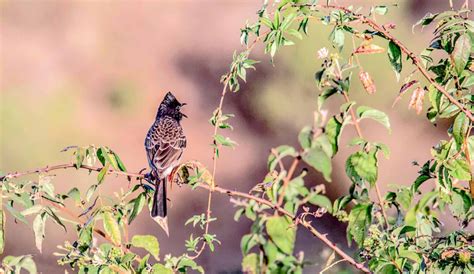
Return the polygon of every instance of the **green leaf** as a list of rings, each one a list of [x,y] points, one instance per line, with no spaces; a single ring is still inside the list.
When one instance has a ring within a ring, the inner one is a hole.
[[[403,209],[408,210],[410,207],[412,201],[413,195],[411,189],[407,188],[402,188],[402,190],[401,188],[397,194],[396,199],[396,200],[402,207]]]
[[[12,256],[6,256],[3,260],[2,265],[3,265],[8,269],[12,269],[16,270],[8,273],[13,273],[17,274],[22,273],[20,269],[24,269],[27,271],[31,274],[36,274],[37,270],[35,262],[32,260],[31,255],[23,255],[25,256],[20,256],[16,257]]]
[[[196,262],[191,259],[186,257],[182,257],[177,266],[179,272],[186,272],[186,268],[190,267],[193,270],[195,270],[201,273],[204,273],[204,269],[200,266],[197,265]]]
[[[317,101],[318,110],[322,110],[321,109],[325,101],[330,97],[338,92],[337,88],[330,88],[323,90],[321,94],[318,96]],[[325,70],[321,71],[315,75],[316,79],[318,81],[318,85],[321,81],[321,77],[323,76],[324,71]]]
[[[3,254],[5,246],[5,228],[6,218],[5,213],[3,209],[0,209],[0,254]]]
[[[122,171],[126,172],[127,171],[125,166],[124,164],[117,154],[114,152],[113,154],[115,158],[116,163],[117,162],[118,168],[121,172]]]
[[[470,181],[471,179],[471,168],[468,162],[464,159],[456,159],[451,161],[446,165],[445,165],[448,169],[448,173],[452,176],[460,180],[465,181]]]
[[[75,203],[79,203],[81,202],[80,193],[79,189],[75,187],[71,189],[67,194],[67,196],[72,198],[75,202]]]
[[[75,153],[76,155],[76,159],[75,166],[77,170],[82,164],[85,158],[86,150],[83,148],[78,148]]]
[[[368,228],[372,221],[372,204],[357,204],[351,211],[349,215],[349,221],[347,230],[348,234],[348,240],[353,239],[361,247],[363,243],[368,230]],[[350,245],[350,240],[349,243]]]
[[[391,131],[389,119],[387,115],[383,112],[366,106],[359,106],[357,109],[357,114],[360,120],[368,118],[374,120],[378,122],[384,126],[390,131]]]
[[[376,155],[374,151],[368,152],[360,151],[353,154],[347,159],[346,164],[346,173],[351,180],[355,183],[359,182],[362,180],[369,182],[373,186],[377,180],[378,174],[377,164],[377,160]]]
[[[109,169],[109,163],[107,163],[101,170],[98,174],[97,177],[98,184],[101,184],[104,180],[107,173]]]
[[[134,235],[131,242],[132,246],[145,249],[147,251],[157,260],[159,260],[159,255],[160,249],[158,240],[154,236],[150,235]]]
[[[453,125],[453,136],[456,142],[456,146],[458,150],[460,150],[464,142],[469,126],[469,120],[463,112],[460,112],[456,117],[454,122]]]
[[[61,226],[64,230],[66,233],[67,229],[66,227],[56,214],[51,208],[47,207],[45,210],[45,211],[52,219],[55,223]]]
[[[132,204],[133,202],[133,208],[131,213],[128,219],[128,223],[131,224],[132,222],[141,211],[143,208],[146,201],[146,198],[144,193],[140,193],[136,198],[131,201]]]
[[[258,235],[256,234],[245,234],[241,239],[241,244],[240,242],[241,250],[243,255],[247,254],[258,242]]]
[[[298,155],[298,154],[294,148],[290,146],[286,145],[283,145],[276,148],[275,149],[277,155],[274,155],[274,152],[269,155],[267,164],[270,171],[274,170],[278,163],[281,159],[288,156],[295,157]]]
[[[300,131],[298,138],[300,144],[303,149],[308,149],[312,146],[312,142],[313,136],[311,127],[307,126]]]
[[[468,194],[464,191],[459,189],[455,189],[452,193],[452,202],[449,206],[450,210],[455,217],[460,218],[464,218],[465,216],[469,211],[472,205],[472,200],[469,194]]]
[[[344,32],[341,28],[337,27],[336,26],[331,34],[332,40],[333,45],[340,51],[342,51],[344,45],[345,35],[344,37]]]
[[[343,123],[339,122],[334,115],[327,123],[325,128],[325,132],[327,136],[332,147],[333,152],[332,155],[336,154],[338,150],[338,145],[340,137],[341,132],[343,128]]]
[[[26,219],[19,211],[7,204],[4,204],[5,207],[14,218],[28,225],[28,223]]]
[[[385,15],[388,11],[388,7],[386,6],[380,5],[382,6],[375,6],[373,9],[374,12],[379,14],[381,15]]]
[[[326,181],[331,182],[331,176],[332,168],[331,159],[320,147],[316,147],[309,150],[305,153],[303,155],[303,160],[308,164],[317,170],[322,173]]]
[[[293,252],[296,236],[296,229],[289,218],[284,216],[272,216],[267,220],[266,225],[266,230],[269,236],[275,244],[280,250],[290,256]]]
[[[410,250],[408,250],[403,248],[399,250],[399,256],[405,258],[406,258],[415,262],[416,263],[420,263],[422,259],[421,255],[416,251]]]
[[[45,220],[46,222],[45,214],[38,214],[35,218],[33,224],[33,230],[35,234],[35,243],[37,248],[40,252],[41,254],[42,250],[42,243],[45,236]]]
[[[456,41],[455,46],[453,51],[451,55],[453,60],[454,60],[454,67],[456,72],[459,77],[465,68],[468,62],[471,51],[471,42],[470,37],[467,33],[463,33]]]
[[[253,253],[251,253],[244,257],[242,263],[242,271],[245,273],[253,274],[260,273],[259,268],[259,259],[257,254]]]
[[[224,146],[232,147],[236,147],[234,146],[238,144],[237,143],[229,138],[230,137],[225,137],[219,134],[216,134],[214,137],[216,143],[220,144]]]
[[[168,268],[161,264],[157,263],[158,264],[154,264],[152,268],[152,274],[172,274],[175,272],[172,269]]]
[[[114,217],[110,211],[103,211],[102,214],[103,220],[103,224],[105,232],[110,238],[115,245],[120,245],[121,243],[121,236],[120,229],[119,225]]]
[[[314,205],[316,205],[320,207],[325,208],[329,211],[327,212],[332,212],[332,204],[328,197],[325,196],[320,194],[312,193],[311,193],[309,197],[308,202]]]
[[[402,55],[400,47],[394,43],[395,42],[390,41],[388,47],[388,54],[389,60],[397,76],[397,81],[402,68]]]

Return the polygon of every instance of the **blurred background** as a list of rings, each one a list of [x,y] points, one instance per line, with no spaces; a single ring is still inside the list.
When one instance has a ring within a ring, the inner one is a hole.
[[[209,166],[212,162],[211,127],[207,121],[217,105],[221,90],[220,77],[228,69],[234,50],[240,48],[239,31],[246,21],[254,21],[262,1],[239,0],[219,1],[57,1],[50,0],[5,1],[0,2],[0,170],[5,173],[70,161],[70,154],[58,152],[68,145],[107,145],[119,154],[130,171],[137,171],[147,166],[143,144],[145,135],[155,116],[157,107],[167,91],[173,91],[180,101],[188,103],[184,112],[190,117],[182,122],[189,142],[183,160],[197,160]],[[332,50],[327,40],[330,28],[312,23],[307,39],[281,51],[272,66],[260,47],[252,58],[262,60],[238,94],[229,94],[224,105],[225,113],[234,113],[234,131],[226,133],[239,143],[236,149],[223,149],[218,165],[217,185],[246,192],[266,175],[266,161],[270,148],[283,144],[297,145],[297,134],[302,127],[311,123],[318,92],[314,80],[314,73],[321,65],[315,54],[322,46]],[[401,84],[397,83],[385,53],[360,57],[364,67],[376,81],[377,93],[369,97],[354,76],[351,94],[353,100],[383,110],[389,115],[393,130],[391,135],[379,124],[364,120],[362,127],[367,139],[387,143],[392,151],[390,160],[380,159],[379,181],[384,190],[394,189],[393,185],[409,184],[416,178],[417,167],[412,166],[411,161],[425,162],[430,156],[430,147],[446,135],[446,125],[433,126],[424,118],[407,109],[409,94],[395,108],[391,107]],[[170,195],[169,223],[171,234],[168,239],[145,212],[131,225],[131,233],[158,235],[162,254],[173,253],[177,255],[185,251],[184,241],[192,230],[182,225],[193,214],[205,211],[207,194],[203,191],[174,187]],[[205,252],[198,261],[210,273],[227,273],[239,271],[241,262],[240,239],[249,229],[249,221],[235,223],[232,219],[234,210],[227,197],[214,195],[213,214],[219,219],[211,224],[211,230],[222,242],[216,253]],[[65,238],[73,239],[74,231],[64,232],[49,222],[42,255],[35,250],[33,230],[8,218],[6,250],[3,256],[32,253],[42,273],[63,273],[52,254]],[[398,24],[392,32],[417,53],[430,42],[430,30],[411,32],[411,25],[426,13],[448,8],[448,0],[398,1],[398,7],[391,7],[387,16],[378,16],[378,22]],[[299,229],[296,250],[304,250],[306,259],[312,263],[308,273],[321,269],[330,253],[322,244],[303,229]],[[349,182],[344,171],[344,161],[353,150],[347,147],[334,158],[332,183],[326,185],[329,197],[334,198],[346,193]],[[65,191],[77,184],[83,190],[96,178],[83,171],[57,171],[56,190]],[[329,238],[346,247],[345,226],[327,216],[312,223],[319,229],[329,233]],[[112,193],[128,186],[125,180],[111,176],[104,188]],[[349,1],[352,5],[365,7],[364,12],[372,5],[396,3],[392,1]],[[337,112],[342,101],[336,97],[330,99],[327,105],[331,114]],[[346,127],[341,140],[343,148],[355,133],[353,127]],[[314,172],[306,179],[309,186],[324,183],[323,178]],[[401,80],[412,71],[406,61]],[[375,41],[382,46],[387,46],[384,41]],[[458,225],[448,221],[449,227]]]

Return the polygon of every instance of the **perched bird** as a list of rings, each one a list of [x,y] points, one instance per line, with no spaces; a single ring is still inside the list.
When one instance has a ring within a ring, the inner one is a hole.
[[[148,132],[145,141],[145,147],[149,165],[152,171],[146,176],[155,186],[151,215],[156,222],[168,233],[167,216],[167,211],[166,184],[173,169],[178,165],[186,145],[186,138],[180,123],[183,117],[188,117],[181,112],[181,108],[186,103],[180,103],[170,91],[165,96],[159,107],[155,120]]]

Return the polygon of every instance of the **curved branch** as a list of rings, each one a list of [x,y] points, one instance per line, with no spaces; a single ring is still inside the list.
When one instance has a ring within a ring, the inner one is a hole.
[[[474,123],[474,117],[470,110],[457,100],[442,86],[436,82],[427,70],[422,65],[420,59],[399,40],[396,38],[389,32],[370,18],[364,15],[353,11],[347,8],[342,6],[332,5],[321,5],[303,4],[299,5],[297,4],[293,7],[302,7],[332,9],[343,11],[350,14],[358,19],[362,23],[367,25],[371,27],[376,31],[382,34],[387,40],[391,41],[395,44],[400,47],[401,51],[405,53],[412,61],[422,75],[452,103],[458,107],[461,111],[465,113],[468,118]]]
[[[287,216],[295,221],[297,217],[280,206],[273,203],[265,199],[246,193],[228,189],[214,185],[200,184],[197,187],[213,192],[224,194],[233,197],[239,197],[251,200],[263,205],[266,205],[282,214]],[[305,220],[300,220],[296,223],[300,224],[311,232],[314,236],[318,238],[330,248],[348,262],[360,270],[366,273],[371,273],[362,263],[357,263],[354,259],[328,239],[326,235],[320,232],[310,224],[312,223]],[[68,163],[66,164],[62,164],[40,168],[24,172],[18,172],[10,173],[4,176],[0,177],[0,181],[16,178],[33,174],[44,173],[57,170],[77,168],[74,163]],[[137,180],[145,179],[143,174],[118,171],[110,169],[107,173],[110,174],[115,174],[119,176],[125,176],[130,179],[134,178]],[[100,172],[102,168],[88,165],[81,165],[76,169],[84,169],[89,171]]]

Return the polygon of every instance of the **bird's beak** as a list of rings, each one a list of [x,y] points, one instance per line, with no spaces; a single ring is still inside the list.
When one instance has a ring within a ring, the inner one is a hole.
[[[181,103],[181,107],[187,105],[187,103]],[[183,113],[182,112],[183,117],[188,118],[188,116]]]

